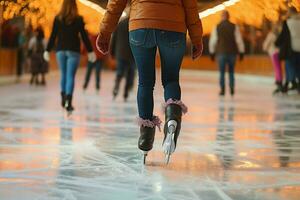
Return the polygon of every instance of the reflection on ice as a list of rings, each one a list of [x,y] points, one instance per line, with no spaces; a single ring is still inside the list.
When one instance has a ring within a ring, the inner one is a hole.
[[[75,100],[76,110],[70,119],[64,118],[59,106],[58,95],[58,78],[53,78],[46,90],[39,88],[31,88],[24,84],[0,87],[1,98],[0,103],[0,199],[24,200],[89,199],[93,200],[136,199],[141,200],[145,199],[226,200],[236,199],[251,200],[298,200],[300,195],[300,109],[299,97],[271,97],[272,82],[265,79],[263,88],[258,80],[238,78],[239,85],[236,97],[220,99],[217,94],[217,74],[183,72],[182,82],[183,98],[190,108],[190,113],[185,117],[177,149],[169,166],[164,166],[164,156],[161,149],[162,133],[157,132],[154,150],[148,155],[148,166],[143,166],[141,153],[137,149],[138,129],[134,123],[136,116],[136,104],[134,96],[128,103],[112,101],[110,84],[113,74],[104,71],[103,80],[103,87],[99,95],[90,90],[85,93],[77,89]],[[156,93],[156,113],[161,115],[160,108],[162,90],[158,83]],[[77,83],[81,84],[81,74]]]

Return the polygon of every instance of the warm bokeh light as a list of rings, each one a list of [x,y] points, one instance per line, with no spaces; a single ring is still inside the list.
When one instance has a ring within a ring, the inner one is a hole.
[[[276,23],[279,19],[279,11],[287,9],[287,6],[295,6],[300,11],[300,0],[291,0],[289,4],[287,1],[281,0],[255,0],[257,1],[251,0],[232,0],[227,2],[226,2],[208,10],[209,16],[206,10],[206,12],[199,13],[202,17],[205,34],[212,32],[211,31],[220,20],[220,14],[222,10],[227,9],[230,13],[232,21],[241,24],[243,23],[259,27],[262,25],[264,18]]]
[[[31,24],[34,28],[40,25],[45,28],[46,35],[49,35],[51,25],[56,14],[58,13],[62,3],[62,0],[18,0],[17,2],[5,1],[1,1],[1,4],[6,6],[5,10],[3,14],[4,19],[10,19],[19,15],[24,16],[27,24]],[[86,23],[86,28],[91,32],[96,33],[98,30],[98,25],[102,17],[103,9],[99,6],[86,0],[78,0],[78,6],[80,14],[84,16],[84,19]]]
[[[228,0],[221,4],[199,13],[199,14],[203,21],[204,29],[204,33],[209,33],[218,22],[220,19],[219,15],[222,10],[226,9],[230,12],[232,21],[240,24],[244,23],[258,27],[262,25],[264,18],[274,22],[278,21],[279,17],[279,11],[287,9],[287,6],[294,6],[298,9],[300,9],[300,1],[298,0],[256,0]],[[41,25],[45,27],[46,35],[49,35],[51,25],[55,14],[59,11],[62,0],[18,0],[14,2],[6,0],[1,0],[1,4],[5,6],[4,19],[10,19],[16,16],[25,16],[26,23],[30,23],[34,27]],[[89,31],[95,33],[98,31],[99,23],[105,10],[98,5],[87,0],[78,0],[78,5],[80,12],[84,17],[87,25],[86,26]]]

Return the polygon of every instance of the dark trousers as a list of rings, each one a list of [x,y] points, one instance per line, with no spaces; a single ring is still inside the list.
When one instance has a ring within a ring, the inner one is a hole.
[[[224,89],[225,87],[225,78],[226,68],[228,65],[229,78],[229,82],[230,88],[234,89],[235,85],[235,71],[236,55],[234,54],[220,54],[217,56],[219,67],[220,75],[219,82],[221,89]]]
[[[101,60],[97,59],[96,62],[92,63],[93,62],[88,62],[87,67],[86,75],[85,76],[84,88],[87,88],[89,83],[92,72],[95,67],[95,72],[96,88],[99,89],[100,87],[100,81],[102,65],[103,64]]]
[[[295,77],[296,78],[298,79],[298,82],[300,82],[300,52],[293,52],[291,60],[293,67],[294,67]]]
[[[117,65],[116,78],[114,90],[115,93],[118,93],[120,85],[120,83],[123,77],[124,77],[126,81],[124,89],[124,98],[127,98],[130,90],[132,89],[134,84],[135,70],[135,65],[133,61],[129,61],[121,58],[117,58]]]

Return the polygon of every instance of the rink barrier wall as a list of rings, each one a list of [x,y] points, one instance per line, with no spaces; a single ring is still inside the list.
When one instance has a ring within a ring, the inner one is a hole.
[[[267,55],[252,55],[250,56],[246,56],[242,62],[238,60],[236,67],[236,73],[257,75],[272,76],[273,74],[273,69],[271,61]],[[17,54],[16,50],[8,49],[0,49],[0,75],[14,75],[16,72],[17,59]],[[191,57],[187,56],[183,59],[182,67],[183,69],[204,70],[215,71],[219,69],[216,62],[211,61],[209,56],[203,56],[197,60],[193,61]],[[51,53],[51,59],[49,69],[54,70],[58,69],[54,53]],[[107,67],[111,69],[115,69],[115,62],[108,58],[105,63]],[[87,61],[86,56],[82,56],[81,62],[80,66],[86,66]],[[156,59],[157,66],[159,67],[160,60],[159,55]],[[28,72],[28,65],[25,70]]]
[[[9,75],[16,74],[17,58],[17,51],[13,49],[0,49],[0,75]]]

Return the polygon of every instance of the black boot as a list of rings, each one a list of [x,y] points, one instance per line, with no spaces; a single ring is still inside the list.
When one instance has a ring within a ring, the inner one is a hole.
[[[74,109],[74,107],[72,105],[72,95],[66,95],[65,108],[68,112],[72,112]]]
[[[182,107],[179,105],[174,103],[174,104],[171,103],[166,106],[165,111],[165,119],[164,132],[163,149],[166,156],[166,163],[168,163],[170,158],[170,155],[175,151],[177,143],[177,141],[180,131],[181,127],[182,115]]]
[[[65,107],[66,97],[65,92],[61,92],[61,105],[64,109]]]
[[[235,90],[233,86],[232,88],[231,86],[230,91],[231,96],[234,96],[235,92]]]
[[[140,136],[138,142],[138,148],[145,153],[146,153],[151,150],[152,150],[155,136],[155,127],[150,127],[140,126]]]
[[[115,85],[113,91],[113,98],[115,99],[117,96],[119,92],[119,89],[122,76],[117,76],[115,81]]]
[[[282,93],[286,94],[288,91],[289,82],[288,81],[286,82],[285,83],[282,88]]]
[[[225,88],[223,87],[222,86],[219,94],[220,96],[224,96],[225,94]]]
[[[83,90],[86,90],[87,88],[87,83],[85,82],[83,86]]]
[[[146,158],[148,154],[149,151],[152,150],[155,136],[155,132],[156,126],[160,129],[161,120],[156,116],[154,116],[152,120],[149,120],[139,119],[140,131],[140,136],[138,142],[138,148],[143,152],[144,156],[144,161],[143,159],[144,165],[146,162]]]
[[[276,82],[276,86],[277,86],[275,90],[274,89],[273,94],[277,94],[282,92],[282,94],[284,89],[283,88],[282,82]]]
[[[292,83],[292,85],[290,89],[288,90],[297,90],[298,88],[298,86],[296,80],[293,80]]]
[[[32,75],[30,80],[30,84],[31,86],[34,82],[34,75]]]

